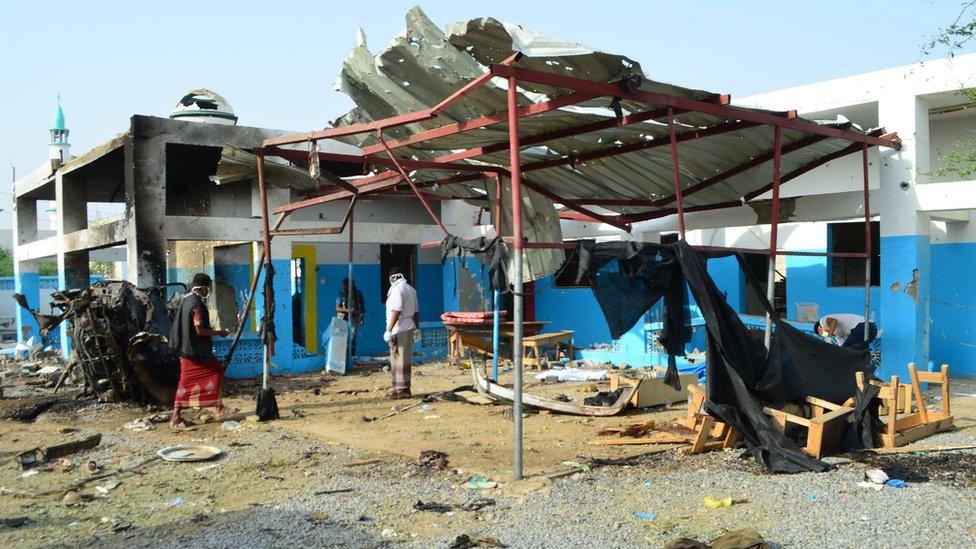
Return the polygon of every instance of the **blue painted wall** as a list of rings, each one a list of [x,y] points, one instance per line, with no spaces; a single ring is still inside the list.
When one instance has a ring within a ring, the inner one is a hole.
[[[797,319],[796,302],[807,302],[819,304],[819,316],[834,313],[850,313],[863,315],[864,305],[864,287],[831,287],[827,257],[787,256],[786,265],[787,319]],[[877,286],[871,289],[871,301],[875,319],[880,324],[882,317],[879,307],[880,290]]]
[[[726,300],[736,313],[744,311],[746,306],[745,279],[737,260],[733,255],[728,257],[708,259],[707,269],[720,291],[726,293]],[[689,302],[693,301],[689,294]]]
[[[881,288],[887,289],[880,293],[880,310],[884,311],[881,327],[881,355],[882,365],[878,374],[884,378],[895,374],[907,376],[907,364],[913,362],[922,367],[927,367],[929,353],[926,338],[930,318],[924,314],[931,284],[929,273],[931,249],[929,235],[881,237]],[[920,268],[919,305],[904,290],[906,285],[911,282],[914,268]],[[901,291],[893,292],[889,290],[896,281],[901,284]]]
[[[545,331],[574,330],[574,345],[578,348],[584,348],[600,343],[610,343],[610,333],[605,318],[593,293],[589,288],[556,288],[552,277],[546,277],[536,282],[536,319],[551,322],[545,327]],[[638,328],[642,328],[642,322],[638,322]]]
[[[976,376],[976,243],[949,243],[931,245],[931,259],[932,263],[930,296],[930,357],[936,367],[944,363],[949,364],[952,376]]]

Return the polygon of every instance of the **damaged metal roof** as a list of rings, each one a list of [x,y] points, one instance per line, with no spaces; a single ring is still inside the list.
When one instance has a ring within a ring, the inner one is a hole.
[[[606,84],[616,83],[628,91],[646,92],[726,106],[727,96],[654,81],[645,76],[639,64],[628,57],[597,51],[485,17],[455,24],[442,31],[418,7],[407,13],[405,30],[377,55],[369,50],[362,35],[344,63],[335,86],[353,99],[357,106],[333,124],[338,128],[431,109],[518,52],[523,55],[513,67]],[[629,223],[674,212],[674,186],[666,108],[670,105],[629,98],[612,99],[604,94],[519,78],[519,108],[536,107],[538,112],[519,119],[523,181],[531,188],[622,215],[618,218]],[[807,122],[792,114],[734,107],[713,114],[674,108],[684,210],[726,207],[756,198],[767,191],[772,181],[773,126],[731,114],[770,115],[798,122],[782,129],[782,179],[783,183],[831,159],[862,149],[852,136],[881,136],[881,130],[864,131],[845,120]],[[506,112],[507,80],[495,76],[425,120],[383,129],[384,136],[399,158],[508,167],[508,126],[503,116],[480,124],[479,119]],[[416,171],[413,180],[433,193],[471,199],[485,198],[492,183],[477,176],[472,180],[445,185],[443,180],[464,172],[429,168]],[[360,147],[367,158],[385,156],[373,131],[338,138]],[[434,129],[474,123],[475,127],[460,133],[430,134]],[[804,131],[812,127],[839,130],[831,134]]]

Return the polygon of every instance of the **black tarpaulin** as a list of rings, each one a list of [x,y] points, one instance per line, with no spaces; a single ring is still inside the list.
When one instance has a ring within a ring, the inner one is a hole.
[[[469,239],[460,238],[453,235],[448,235],[442,240],[441,245],[442,256],[441,261],[443,265],[449,255],[454,253],[461,257],[468,254],[476,256],[485,265],[489,266],[489,281],[491,290],[508,291],[507,271],[509,260],[508,246],[499,238],[488,239],[484,237]]]
[[[707,364],[706,411],[737,430],[753,456],[766,467],[777,472],[823,471],[829,466],[807,456],[796,444],[781,433],[762,410],[763,406],[777,406],[811,396],[839,403],[856,393],[854,373],[861,370],[874,377],[869,354],[865,345],[843,349],[803,333],[783,320],[775,319],[770,353],[757,335],[747,329],[708,274],[705,257],[697,253],[684,241],[668,245],[641,243],[582,243],[580,254],[580,278],[588,279],[612,330],[627,331],[658,299],[665,298],[666,317],[663,340],[670,355],[669,373],[673,368],[673,356],[683,354],[683,346],[688,334],[686,307],[678,306],[687,284],[703,316],[708,336]],[[856,434],[844,438],[850,449],[866,446],[864,422],[870,421],[871,414],[862,412]],[[746,268],[748,283],[768,311],[772,309],[755,279]]]

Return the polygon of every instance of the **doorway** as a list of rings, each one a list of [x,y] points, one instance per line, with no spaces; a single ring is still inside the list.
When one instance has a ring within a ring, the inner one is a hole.
[[[785,275],[786,269],[785,265],[786,257],[780,254],[776,259],[776,265],[774,283],[774,293],[772,303],[773,308],[781,317],[785,317],[786,311],[786,279]],[[764,254],[745,253],[744,255],[746,264],[755,277],[759,284],[759,290],[764,297],[767,285],[769,262],[769,256]],[[743,284],[745,295],[745,314],[760,316],[765,316],[766,312],[761,303],[760,296],[749,289],[744,277]]]
[[[389,272],[394,267],[399,267],[410,285],[417,289],[418,285],[416,278],[417,246],[412,244],[380,244],[380,266],[381,300],[385,303],[387,293],[389,289]]]
[[[315,245],[301,244],[295,244],[292,249],[291,272],[291,289],[293,332],[293,339],[294,343],[303,347],[310,353],[318,352],[317,304],[316,249]]]

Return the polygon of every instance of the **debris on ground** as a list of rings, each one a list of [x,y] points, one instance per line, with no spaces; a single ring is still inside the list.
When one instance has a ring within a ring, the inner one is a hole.
[[[85,392],[96,396],[102,402],[123,401],[169,403],[173,400],[179,375],[178,356],[165,342],[172,324],[172,315],[182,293],[178,293],[169,304],[164,299],[166,286],[141,289],[126,281],[98,281],[89,288],[56,291],[51,294],[53,314],[49,315],[32,310],[24,295],[14,294],[15,301],[34,316],[43,337],[67,319],[72,342],[79,342],[58,380],[58,387],[76,367],[82,372]]]
[[[467,489],[482,490],[491,489],[497,487],[497,482],[491,480],[482,476],[474,476],[469,478],[465,485]]]
[[[41,448],[36,448],[17,454],[15,459],[22,468],[27,469],[47,462],[51,460],[79,452],[84,450],[88,450],[98,446],[102,438],[101,434],[96,434],[83,439],[64,443]]]
[[[624,427],[609,427],[599,430],[597,435],[604,436],[617,435],[617,438],[592,440],[589,444],[600,445],[667,444],[683,444],[692,442],[696,435],[695,431],[683,425],[672,423],[661,423],[651,420],[642,422],[634,423]]]
[[[137,431],[146,431],[155,429],[154,423],[147,418],[138,418],[125,424],[123,427],[128,430]]]
[[[601,406],[606,407],[613,406],[625,389],[622,387],[614,391],[600,391],[595,395],[584,398],[584,404],[588,406]]]
[[[722,508],[731,507],[733,503],[732,497],[727,497],[719,499],[708,495],[703,497],[703,502],[706,508],[711,509],[717,509]]]
[[[509,546],[502,543],[496,538],[488,536],[473,538],[466,534],[461,534],[454,539],[447,549],[468,549],[492,547],[497,548],[505,548]]]
[[[451,506],[435,502],[425,502],[418,500],[413,504],[413,509],[419,511],[430,511],[444,514],[451,512],[453,508]]]
[[[710,543],[706,543],[687,537],[680,538],[667,542],[664,547],[666,549],[768,549],[768,545],[765,541],[762,536],[753,530],[745,529],[733,531],[713,539]]]
[[[446,453],[434,450],[423,450],[420,454],[417,464],[420,468],[443,470],[447,469],[448,465],[448,456]]]

